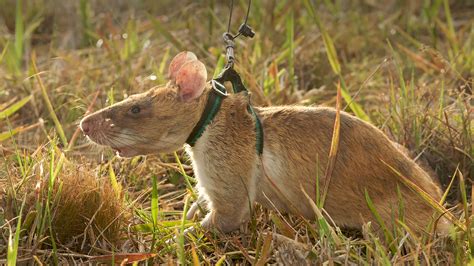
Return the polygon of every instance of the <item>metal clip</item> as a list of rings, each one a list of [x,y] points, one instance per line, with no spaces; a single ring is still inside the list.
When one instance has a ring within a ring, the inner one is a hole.
[[[234,62],[235,58],[234,53],[234,48],[235,44],[234,41],[234,37],[229,33],[227,32],[223,34],[223,38],[226,48],[226,58],[227,64],[226,62],[226,67],[233,67]]]
[[[255,34],[255,33],[251,27],[248,24],[244,23],[245,24],[241,24],[239,28],[239,33],[244,36],[246,37],[253,38]]]
[[[228,95],[228,92],[226,91],[225,86],[214,79],[212,79],[211,82],[212,87],[214,91],[215,91],[221,95],[225,97],[229,96]],[[216,87],[216,85],[217,85],[224,89],[224,91],[221,90]]]

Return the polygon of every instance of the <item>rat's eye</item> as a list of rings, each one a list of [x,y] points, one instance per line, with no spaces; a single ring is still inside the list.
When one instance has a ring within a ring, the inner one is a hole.
[[[141,110],[139,106],[138,105],[134,105],[130,110],[132,114],[136,114],[140,113]]]

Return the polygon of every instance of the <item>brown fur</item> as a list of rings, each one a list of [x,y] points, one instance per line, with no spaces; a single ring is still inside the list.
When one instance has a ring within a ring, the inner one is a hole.
[[[127,99],[90,115],[83,119],[81,123],[83,128],[86,123],[93,129],[90,134],[86,133],[93,141],[99,144],[109,146],[116,150],[120,150],[119,154],[125,157],[161,152],[165,153],[174,151],[182,147],[186,139],[196,123],[199,119],[204,108],[205,100],[201,101],[181,102],[175,86],[170,84],[164,87],[151,89],[147,92],[131,96]],[[141,109],[140,115],[135,115],[131,112],[131,108],[137,104]]]
[[[332,108],[318,107],[287,106],[260,108],[254,108],[264,127],[264,150],[261,157],[257,154],[256,147],[255,121],[247,109],[248,97],[242,94],[232,94],[223,100],[220,110],[193,147],[186,148],[192,159],[194,171],[198,181],[199,199],[191,208],[188,214],[189,219],[193,216],[199,203],[206,202],[209,212],[202,222],[203,227],[209,228],[213,227],[228,232],[236,229],[249,218],[251,208],[256,201],[269,208],[276,208],[282,212],[295,213],[314,220],[315,215],[308,201],[303,195],[301,188],[315,200],[317,175],[323,185],[325,168],[327,164],[336,111]],[[375,225],[376,221],[368,207],[364,194],[366,189],[387,227],[393,227],[392,221],[398,217],[399,198],[396,191],[398,186],[402,195],[406,222],[414,232],[421,233],[432,220],[434,210],[415,193],[401,183],[399,178],[381,160],[391,166],[420,187],[436,200],[441,200],[441,191],[428,174],[402,152],[377,128],[345,112],[341,112],[339,147],[324,208],[337,225],[361,229],[363,224],[370,221]],[[122,157],[174,151],[182,146],[201,116],[211,89],[209,85],[196,94],[192,85],[193,97],[184,99],[182,90],[172,82],[165,86],[152,89],[148,92],[136,95],[86,117],[81,123],[82,129],[94,142],[115,148]],[[446,229],[447,221],[442,219],[438,228]],[[133,114],[132,109],[137,106],[141,109],[138,114]]]
[[[246,109],[248,99],[243,95],[231,95],[223,101],[220,111],[193,148],[189,148],[199,183],[199,189],[208,203],[211,211],[203,222],[203,226],[214,226],[226,232],[236,229],[249,217],[250,208],[255,201],[269,208],[275,207],[284,212],[297,212],[310,220],[314,218],[314,213],[300,190],[300,184],[314,200],[316,193],[316,178],[318,174],[323,184],[324,169],[327,163],[336,110],[330,108],[289,106],[281,107],[255,108],[264,128],[264,151],[261,159],[264,165],[264,171],[255,148],[255,122]],[[375,127],[342,111],[339,150],[327,196],[325,208],[333,220],[340,226],[360,228],[364,222],[375,221],[363,196],[366,189],[386,224],[391,225],[392,215],[397,213],[398,199],[396,191],[398,185],[403,196],[407,224],[419,233],[430,221],[433,211],[420,197],[399,182],[399,178],[382,163],[381,158],[422,188],[438,201],[442,195],[440,189],[418,165],[399,151],[385,135]],[[90,136],[94,141],[120,150],[126,156],[172,151],[181,147],[200,117],[207,99],[209,88],[197,100],[185,103],[180,100],[172,84],[141,94],[132,96],[128,99],[88,116],[84,120],[93,125],[95,133]],[[129,109],[138,103],[143,110],[137,118],[130,114]],[[271,176],[278,170],[278,176]],[[120,133],[125,128],[128,132]]]

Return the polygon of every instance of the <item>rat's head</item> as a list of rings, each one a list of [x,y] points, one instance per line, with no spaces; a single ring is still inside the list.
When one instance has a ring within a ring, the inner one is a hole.
[[[166,85],[151,89],[144,93],[133,95],[120,102],[89,115],[82,119],[80,126],[85,135],[93,141],[99,144],[112,147],[119,155],[124,157],[174,151],[183,145],[200,117],[205,102],[201,96],[206,86],[207,73],[204,64],[198,60],[192,52],[180,52],[172,61],[169,67],[170,82]]]

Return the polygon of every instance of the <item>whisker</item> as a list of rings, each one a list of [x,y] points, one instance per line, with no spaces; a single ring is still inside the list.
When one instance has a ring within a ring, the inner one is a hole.
[[[128,140],[137,142],[137,144],[146,144],[150,142],[155,142],[167,144],[176,145],[176,142],[171,142],[158,139],[150,139],[144,140],[143,138],[136,135],[130,134],[126,132],[110,131],[109,130],[109,135],[112,136]]]
[[[109,138],[110,143],[117,144],[119,144],[116,146],[121,147],[129,148],[133,149],[135,147],[133,146],[123,142],[120,138],[112,137],[113,138]]]
[[[144,140],[132,137],[125,136],[123,135],[109,134],[109,138],[119,139],[123,141],[122,142],[126,143],[131,142],[133,142],[133,144],[139,144],[144,142]]]
[[[133,148],[135,144],[139,144],[148,143],[141,139],[135,138],[130,138],[126,136],[112,134],[109,136],[111,139],[111,140],[117,143],[118,143],[124,147],[128,147]],[[132,144],[126,141],[133,141],[134,143]]]

